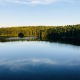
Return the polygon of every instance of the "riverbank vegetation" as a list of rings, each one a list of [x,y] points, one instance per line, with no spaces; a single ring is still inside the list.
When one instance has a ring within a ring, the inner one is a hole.
[[[50,39],[55,38],[80,38],[80,25],[67,25],[69,26],[64,26],[51,28],[47,30],[46,35],[47,33],[46,37],[48,38],[52,38]]]
[[[44,38],[44,37],[49,39],[60,38],[80,38],[80,24],[76,25],[72,25],[62,26],[28,26],[18,27],[14,27],[0,28],[0,37],[18,37],[20,34],[24,36],[22,37],[28,37],[35,36],[40,38]]]

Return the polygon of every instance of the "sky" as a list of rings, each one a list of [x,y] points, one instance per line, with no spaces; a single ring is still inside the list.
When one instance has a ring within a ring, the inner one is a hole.
[[[67,25],[80,24],[80,0],[0,0],[0,27],[19,26],[44,26],[48,25],[47,26],[64,25]]]

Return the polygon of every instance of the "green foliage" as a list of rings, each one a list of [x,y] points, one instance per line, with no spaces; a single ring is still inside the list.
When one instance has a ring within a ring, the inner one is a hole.
[[[68,26],[61,26],[63,27],[59,26],[61,27],[56,27],[48,29],[46,33],[48,38],[80,38],[80,25],[70,25]]]
[[[79,37],[80,39],[80,25],[69,25],[65,26],[54,26],[56,27],[52,26],[28,26],[18,27],[14,27],[0,28],[0,36],[5,37],[16,37],[21,33],[23,33],[25,37],[33,36],[40,37],[54,38],[63,38],[67,37],[65,38],[74,37]]]

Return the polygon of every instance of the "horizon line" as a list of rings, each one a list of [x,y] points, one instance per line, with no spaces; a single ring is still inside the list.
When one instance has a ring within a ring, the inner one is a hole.
[[[19,26],[21,25],[9,26],[3,26],[1,27],[0,25],[0,28],[5,28],[18,27],[33,27],[31,26],[36,27],[42,26],[40,27],[46,26],[44,27],[51,26],[55,26],[53,27],[62,26],[71,26],[76,25],[80,25],[80,24],[67,24],[65,25],[23,25]]]

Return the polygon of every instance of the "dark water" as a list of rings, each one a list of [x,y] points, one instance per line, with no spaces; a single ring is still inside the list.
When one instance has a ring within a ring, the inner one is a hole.
[[[0,80],[80,80],[80,46],[69,44],[62,43],[58,42],[40,41],[36,39],[30,38],[30,41],[29,38],[21,38],[23,39],[15,38],[9,38],[5,40],[8,42],[5,42],[0,42]],[[11,41],[9,42],[7,41]]]

